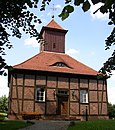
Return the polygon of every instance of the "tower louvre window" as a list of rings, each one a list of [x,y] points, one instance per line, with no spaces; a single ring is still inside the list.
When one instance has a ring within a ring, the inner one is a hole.
[[[53,48],[56,48],[56,43],[53,43]]]

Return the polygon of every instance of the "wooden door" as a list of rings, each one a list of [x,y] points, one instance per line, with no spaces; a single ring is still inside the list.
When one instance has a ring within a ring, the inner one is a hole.
[[[58,97],[58,114],[61,115],[67,115],[68,113],[68,97]]]

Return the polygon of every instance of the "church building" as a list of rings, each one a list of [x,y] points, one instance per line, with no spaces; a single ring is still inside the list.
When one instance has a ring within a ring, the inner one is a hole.
[[[45,119],[80,120],[108,119],[107,106],[108,99],[107,98],[107,83],[106,79],[98,79],[97,76],[98,72],[73,58],[66,54],[65,53],[65,36],[68,30],[63,29],[60,25],[53,20],[46,26],[42,27],[40,34],[43,40],[40,44],[40,53],[21,63],[14,66],[12,70],[8,72],[9,96],[9,118],[12,119],[34,119],[32,118],[39,119]]]

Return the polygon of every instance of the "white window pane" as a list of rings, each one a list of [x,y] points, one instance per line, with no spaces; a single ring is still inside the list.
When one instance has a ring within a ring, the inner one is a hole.
[[[36,91],[36,100],[39,101],[45,101],[45,92],[44,88],[37,88]]]
[[[80,102],[83,103],[88,103],[88,95],[87,90],[80,90]]]

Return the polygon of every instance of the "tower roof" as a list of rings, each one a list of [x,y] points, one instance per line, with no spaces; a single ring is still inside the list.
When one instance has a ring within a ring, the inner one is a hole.
[[[66,34],[68,30],[63,29],[57,22],[56,23],[54,19],[52,19],[47,25],[42,27],[40,34],[41,36],[44,30],[52,30],[55,31],[53,30],[63,32]]]
[[[45,27],[53,28],[57,29],[64,30],[61,26],[52,19],[50,22],[51,23],[47,23],[49,24]]]

